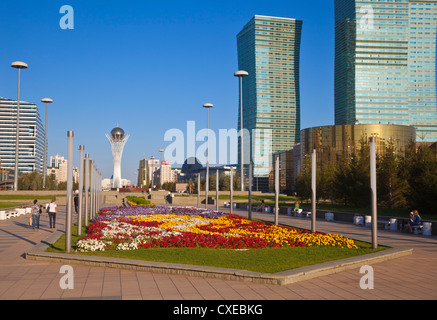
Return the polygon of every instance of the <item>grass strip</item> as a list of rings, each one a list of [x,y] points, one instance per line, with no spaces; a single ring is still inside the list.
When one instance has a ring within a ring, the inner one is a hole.
[[[66,195],[0,195],[0,200],[32,200],[36,199],[41,200],[50,200],[54,198],[66,197]]]

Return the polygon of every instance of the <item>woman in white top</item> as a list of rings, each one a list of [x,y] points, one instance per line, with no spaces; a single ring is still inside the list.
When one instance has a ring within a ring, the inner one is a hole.
[[[48,204],[47,210],[49,218],[50,228],[55,228],[56,216],[58,211],[57,210],[56,199],[53,199],[50,204]]]

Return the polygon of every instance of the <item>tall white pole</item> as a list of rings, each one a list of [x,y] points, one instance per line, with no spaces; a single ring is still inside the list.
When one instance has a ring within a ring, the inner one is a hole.
[[[377,188],[376,165],[376,138],[371,136],[370,141],[370,173],[371,183],[370,181],[371,187],[371,213],[372,219],[371,223],[372,227],[372,245],[373,249],[378,249],[377,222]]]
[[[208,200],[209,182],[209,108],[207,108],[207,148],[206,152],[207,152],[206,171],[206,176],[205,195],[205,209],[209,208],[208,207]]]
[[[278,225],[279,223],[279,190],[280,186],[279,183],[279,156],[276,157],[275,166],[275,225]]]
[[[198,178],[198,184],[197,182],[198,186],[197,199],[197,208],[201,207],[200,206],[200,197],[201,185],[200,187],[201,180],[201,176],[200,172],[197,174]]]
[[[244,151],[244,146],[243,148],[244,141],[243,137],[244,133],[243,126],[243,80],[242,82],[243,77],[247,77],[249,75],[248,71],[240,70],[236,72],[235,71],[234,76],[239,78],[239,84],[240,106],[240,185],[241,191],[244,191],[244,155],[243,157]]]
[[[217,169],[216,172],[216,210],[218,213],[219,209],[219,169]]]
[[[82,145],[80,146],[79,147],[79,193],[78,204],[79,208],[78,213],[78,227],[77,225],[78,230],[77,232],[79,236],[82,234],[82,230],[83,210],[83,199],[84,177],[84,146]]]
[[[11,67],[18,69],[18,88],[17,105],[16,128],[16,134],[15,157],[15,162],[14,185],[14,191],[18,191],[18,185],[19,165],[19,142],[20,120],[20,91],[21,83],[20,85],[21,79],[21,69],[27,69],[28,65],[25,63],[20,61],[16,61],[11,64]]]
[[[209,208],[208,207],[208,201],[209,181],[209,109],[213,107],[214,106],[210,103],[206,103],[202,106],[207,109],[207,147],[206,154],[207,152],[206,169],[206,178],[205,197],[205,209]]]
[[[316,232],[316,163],[317,165],[316,158],[316,150],[313,150],[312,157],[312,206],[312,214],[311,219],[312,217],[312,233]]]
[[[253,165],[252,161],[250,161],[249,166],[249,179],[248,192],[249,196],[248,209],[248,219],[251,220],[252,220],[252,193],[253,175]]]
[[[18,191],[18,184],[19,164],[19,139],[20,119],[20,84],[21,70],[19,67],[18,72],[18,92],[17,103],[16,130],[16,136],[15,157],[15,164],[14,183],[14,191]]]
[[[89,184],[90,172],[89,163],[90,159],[89,158],[89,154],[86,154],[85,157],[85,176],[84,174],[85,182],[85,211],[84,220],[85,226],[88,226],[89,220],[89,202],[90,204],[89,197]]]
[[[47,166],[47,138],[48,118],[48,105],[49,103],[53,103],[53,100],[49,98],[44,98],[40,101],[46,104],[45,123],[45,136],[44,151],[43,170],[43,190],[45,190],[46,186]]]
[[[98,212],[100,212],[101,206],[101,197],[102,199],[101,194],[102,190],[101,189],[101,179],[102,181],[101,176],[102,175],[99,169],[99,173],[97,181],[98,198]]]
[[[240,185],[241,191],[244,191],[244,152],[243,154],[244,149],[243,142],[244,144],[243,138],[244,134],[243,125],[243,94],[242,77],[239,77],[240,87],[240,138],[240,164],[241,162],[240,171],[241,169],[240,176]]]
[[[67,131],[67,140],[68,138],[67,144],[68,148],[67,153],[67,157],[68,161],[67,166],[67,207],[65,227],[65,249],[67,253],[71,253],[72,237],[72,203],[73,181],[73,147],[74,131]]]
[[[91,160],[90,163],[90,218],[91,220],[94,216],[95,203],[94,194],[94,160]]]
[[[45,123],[45,136],[44,149],[43,168],[43,190],[45,190],[46,186],[47,165],[47,130],[48,112],[48,103],[46,103]]]
[[[234,171],[232,166],[231,165],[230,176],[230,214],[234,213],[233,212],[233,181]]]

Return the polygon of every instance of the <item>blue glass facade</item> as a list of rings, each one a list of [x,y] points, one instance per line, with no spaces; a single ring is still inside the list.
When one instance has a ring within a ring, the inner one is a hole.
[[[394,1],[382,0],[369,1],[357,0],[335,0],[336,51],[335,56],[335,123],[340,124],[390,124],[410,125],[416,127],[418,140],[429,141],[437,141],[436,59],[437,17],[437,1],[398,0]]]
[[[272,152],[292,149],[294,145],[300,141],[300,103],[299,70],[302,21],[296,19],[262,16],[256,15],[246,24],[237,36],[238,56],[238,69],[247,71],[250,75],[243,80],[243,127],[249,131],[252,139],[251,148],[248,139],[244,139],[244,149],[251,152],[245,152],[245,164],[249,163],[249,156],[254,164],[254,178],[257,182],[258,190],[268,190],[268,181]],[[237,127],[241,131],[240,124],[240,113]]]

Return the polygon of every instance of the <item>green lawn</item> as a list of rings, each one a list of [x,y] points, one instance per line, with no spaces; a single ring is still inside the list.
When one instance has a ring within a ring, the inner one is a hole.
[[[65,195],[0,195],[0,200],[32,200],[36,199],[41,200],[50,200],[54,198],[65,197],[67,196]]]
[[[25,205],[27,205],[22,203],[16,202],[3,202],[5,203],[0,203],[0,209],[12,208],[21,206]]]
[[[361,242],[355,242],[361,248],[357,249],[347,249],[328,247],[311,248],[307,247],[283,248],[254,249],[246,250],[216,249],[194,248],[162,248],[144,249],[129,251],[115,251],[80,253],[76,253],[82,255],[87,255],[140,260],[193,265],[217,267],[244,270],[265,273],[275,273],[305,266],[346,258],[352,257],[374,252],[370,244]],[[65,252],[65,236],[63,235],[57,242],[47,249],[47,251],[61,253]],[[77,229],[74,225],[72,240],[73,246],[72,253],[76,255],[74,245],[79,238],[77,235]],[[376,251],[387,249],[384,247],[379,247]]]

